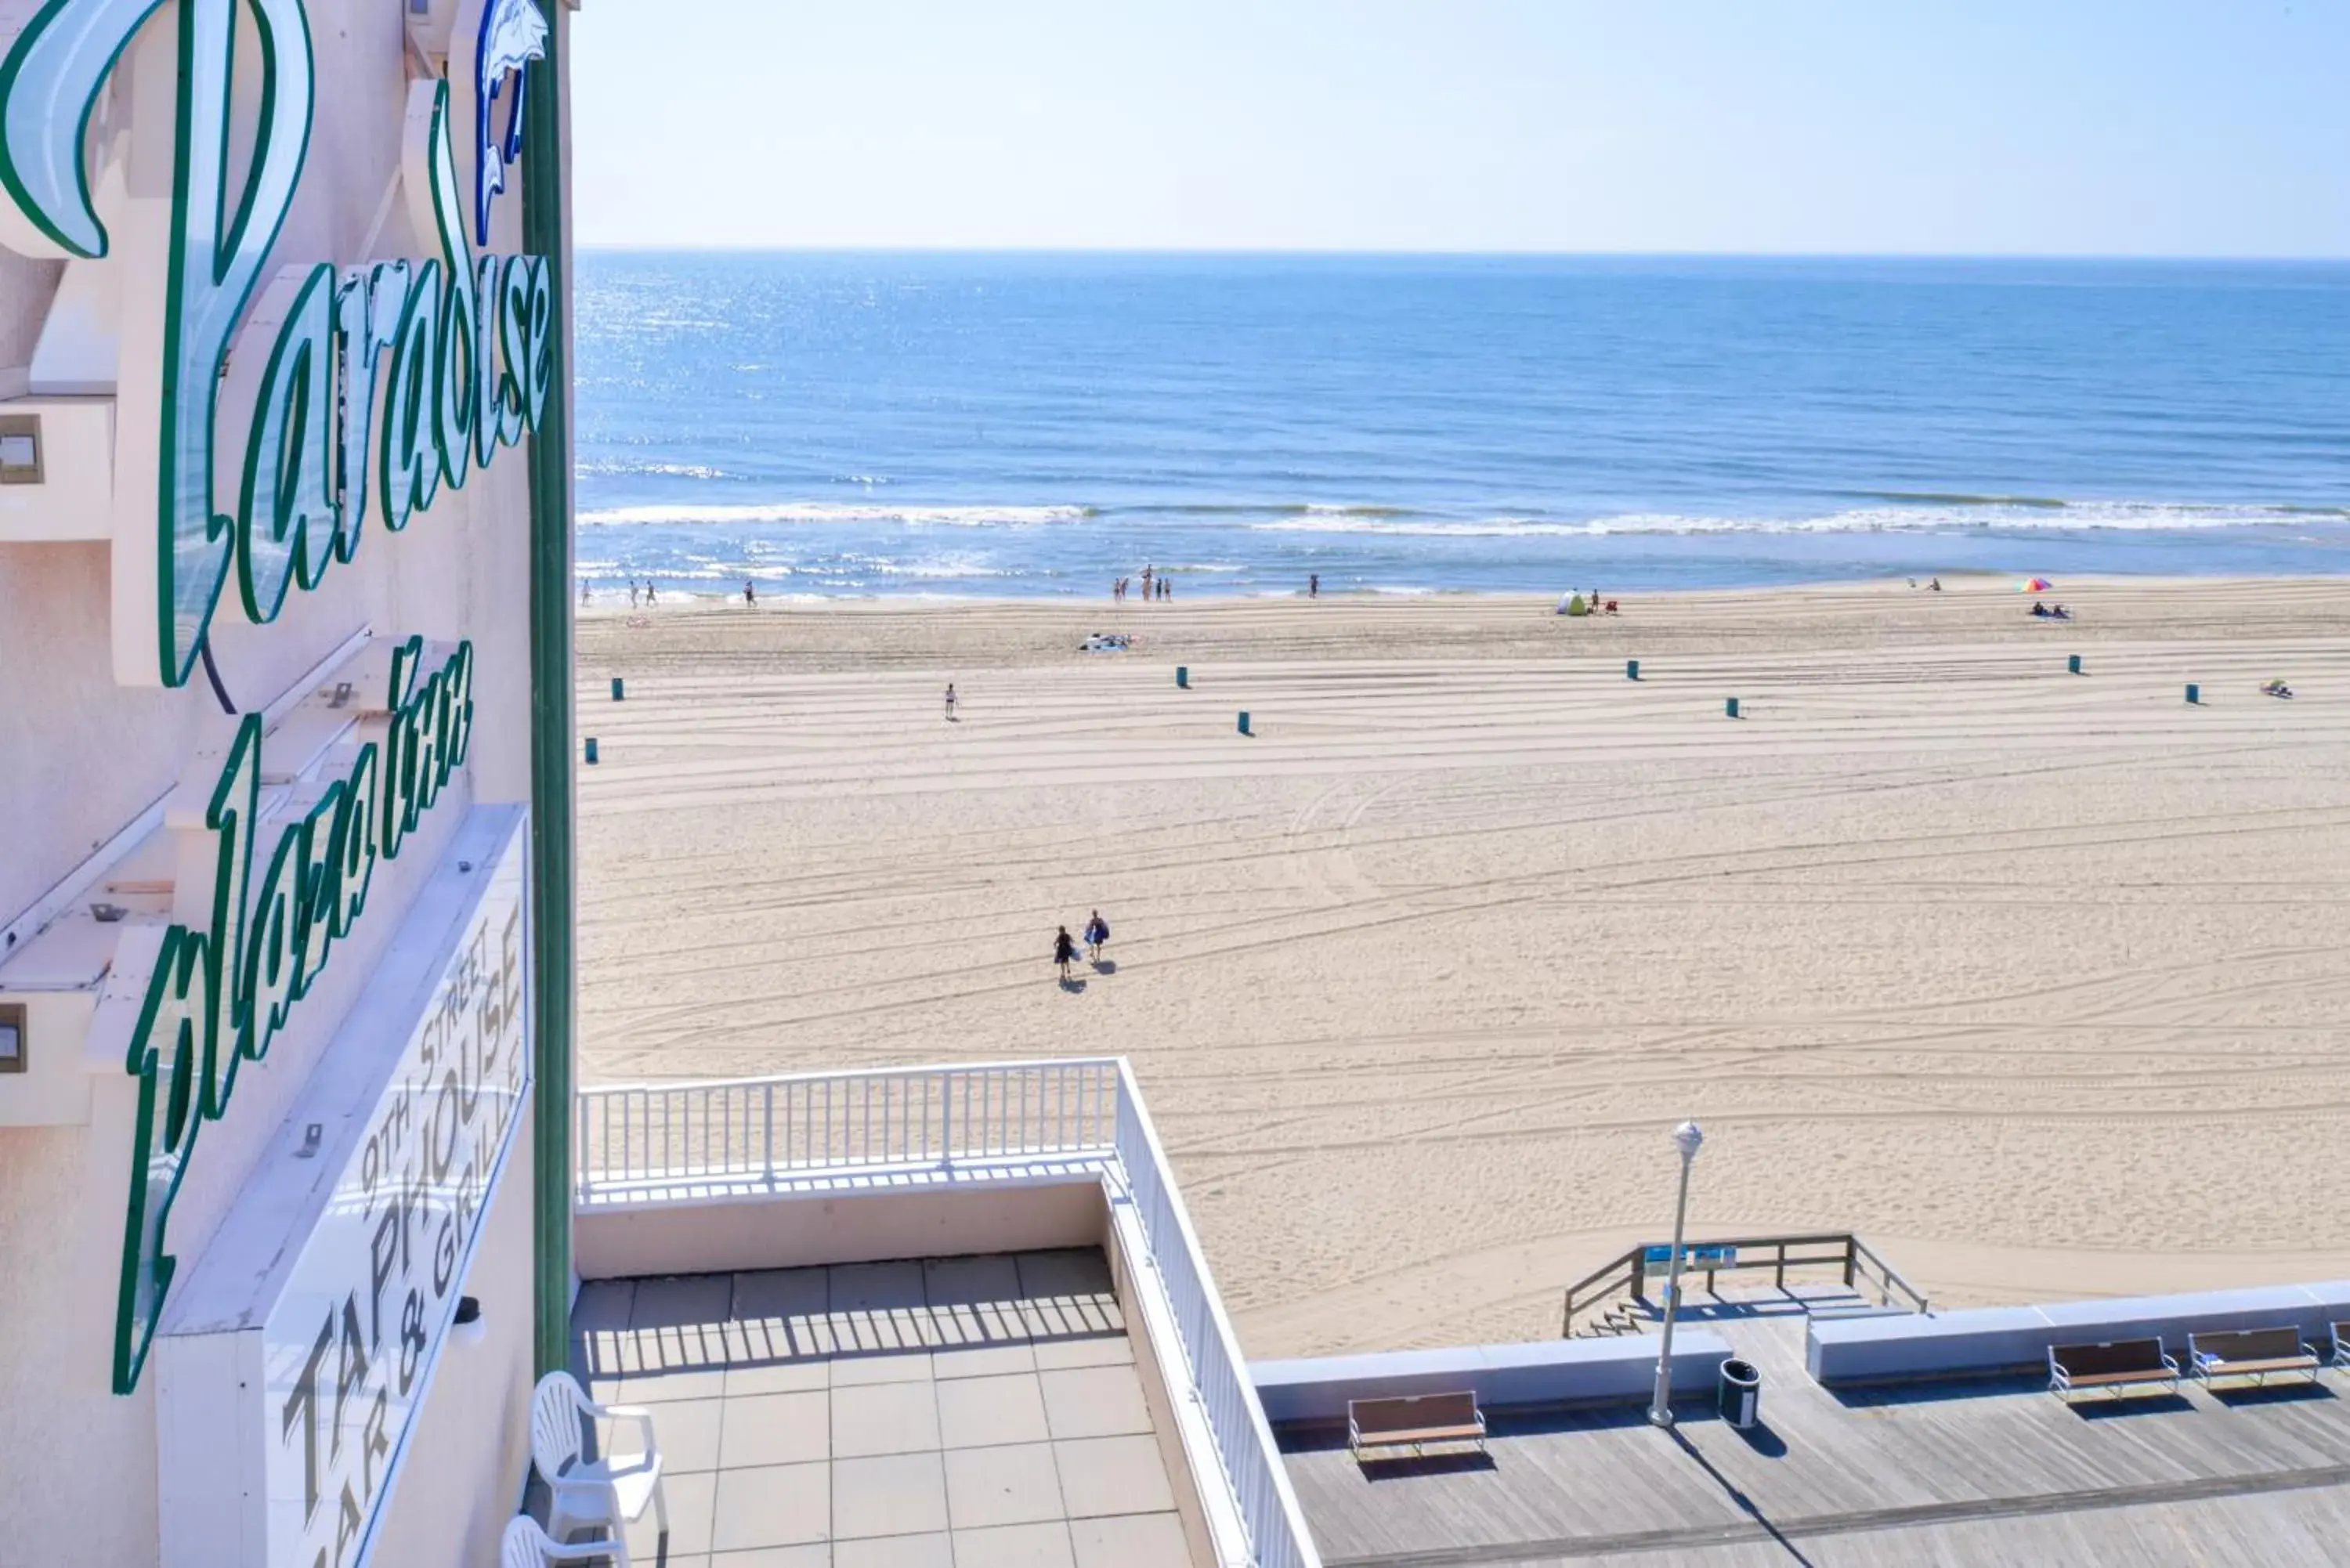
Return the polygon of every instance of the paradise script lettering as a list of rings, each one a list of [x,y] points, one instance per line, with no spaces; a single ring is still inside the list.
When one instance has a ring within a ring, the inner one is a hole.
[[[245,616],[258,624],[277,617],[290,584],[315,589],[332,564],[354,559],[372,485],[384,527],[395,531],[538,425],[554,374],[555,299],[543,257],[474,257],[452,142],[449,82],[411,83],[400,173],[412,225],[440,254],[340,269],[326,261],[286,266],[262,283],[307,157],[315,99],[310,29],[301,0],[178,0],[178,118],[164,294],[157,341],[123,343],[124,354],[160,361],[160,406],[153,417],[125,407],[121,420],[158,419],[155,443],[125,441],[118,455],[118,593],[154,592],[144,607],[117,601],[118,679],[176,688],[187,680],[233,572]],[[161,0],[48,0],[0,63],[0,243],[31,255],[91,259],[109,254],[109,233],[92,200],[86,146],[103,87]],[[237,48],[240,25],[257,30],[260,48]],[[237,124],[239,103],[258,102],[257,123]],[[257,93],[236,79],[240,65],[259,74]]]

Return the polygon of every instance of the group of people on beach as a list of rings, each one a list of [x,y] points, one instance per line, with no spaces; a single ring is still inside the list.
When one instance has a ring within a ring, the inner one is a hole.
[[[1082,939],[1086,946],[1089,961],[1098,966],[1110,932],[1109,927],[1097,909],[1083,927]],[[1066,926],[1058,927],[1054,945],[1054,959],[1061,983],[1066,984],[1072,979],[1071,971],[1076,956],[1076,940],[1072,938]]]
[[[1171,602],[1172,595],[1171,577],[1164,574],[1154,574],[1154,568],[1147,565],[1140,575],[1141,596],[1146,599]],[[1113,601],[1118,603],[1125,602],[1130,592],[1130,579],[1122,576],[1115,580],[1113,586]]]
[[[1165,574],[1156,574],[1152,566],[1147,565],[1140,575],[1141,594],[1144,598],[1167,602],[1172,599],[1171,578]],[[1124,603],[1129,596],[1131,579],[1122,576],[1114,580],[1112,591],[1114,603]],[[1318,573],[1310,573],[1307,581],[1307,597],[1318,600],[1320,581]]]
[[[650,606],[655,602],[656,593],[653,582],[649,578],[640,586],[632,577],[628,584],[630,607],[638,607],[640,595],[643,605]],[[592,602],[592,587],[583,579],[580,589],[580,604],[585,607]]]

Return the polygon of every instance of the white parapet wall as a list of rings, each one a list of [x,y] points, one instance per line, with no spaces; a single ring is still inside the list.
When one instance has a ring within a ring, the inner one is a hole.
[[[2350,1317],[2350,1280],[2293,1285],[1864,1318],[1812,1320],[1806,1334],[1806,1366],[1814,1380],[1830,1385],[1990,1375],[2043,1366],[2054,1345],[2155,1337],[2182,1352],[2188,1334],[2291,1324],[2314,1345],[2324,1345],[2332,1323]]]
[[[1462,1392],[1474,1392],[1482,1408],[1643,1402],[1651,1397],[1661,1343],[1657,1336],[1639,1334],[1258,1362],[1249,1371],[1268,1419],[1278,1424],[1344,1421],[1350,1400]],[[1675,1335],[1671,1384],[1677,1396],[1710,1391],[1731,1349],[1719,1333],[1686,1324]]]
[[[793,1188],[578,1207],[574,1220],[574,1265],[583,1280],[723,1272],[742,1272],[940,1256],[1104,1245],[1106,1210],[1098,1168],[1024,1180],[905,1181]]]

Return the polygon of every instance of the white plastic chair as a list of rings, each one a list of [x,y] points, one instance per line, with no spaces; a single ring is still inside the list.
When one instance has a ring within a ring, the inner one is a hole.
[[[502,1539],[499,1568],[564,1568],[567,1565],[610,1563],[617,1568],[630,1568],[625,1542],[618,1540],[564,1545],[548,1535],[528,1515],[517,1515],[510,1521]]]
[[[639,1407],[597,1405],[567,1371],[548,1372],[536,1386],[532,1405],[532,1449],[534,1464],[552,1492],[547,1533],[559,1542],[575,1528],[603,1525],[614,1540],[597,1544],[628,1568],[626,1548],[619,1541],[624,1524],[641,1517],[649,1500],[654,1508],[660,1536],[668,1536],[669,1525],[660,1475],[661,1461],[653,1433],[650,1412]],[[619,1454],[607,1438],[598,1443],[605,1457],[591,1461],[584,1458],[582,1416],[600,1421],[632,1421],[640,1428],[641,1452]]]

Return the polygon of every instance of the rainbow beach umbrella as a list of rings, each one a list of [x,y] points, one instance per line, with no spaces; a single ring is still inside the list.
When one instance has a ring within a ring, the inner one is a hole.
[[[2034,576],[2022,585],[2019,591],[2037,593],[2045,592],[2053,590],[2054,584],[2044,577]]]

